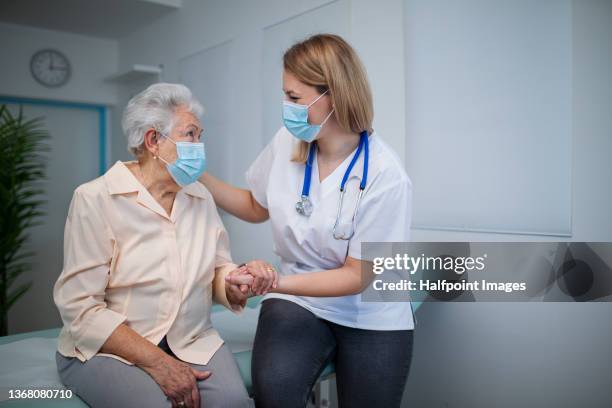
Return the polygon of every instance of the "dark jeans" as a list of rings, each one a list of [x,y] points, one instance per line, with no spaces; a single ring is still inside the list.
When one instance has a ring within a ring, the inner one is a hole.
[[[280,299],[268,299],[263,302],[258,323],[253,352],[252,371],[254,397],[257,408],[301,408],[305,406],[310,392],[322,370],[329,361],[335,362],[338,397],[340,407],[356,408],[363,407],[379,407],[390,408],[399,407],[409,370],[412,352],[413,330],[383,331],[357,329],[339,325],[319,318],[304,308],[292,302]]]

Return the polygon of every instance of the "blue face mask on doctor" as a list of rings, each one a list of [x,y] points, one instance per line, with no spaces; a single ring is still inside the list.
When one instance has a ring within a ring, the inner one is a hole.
[[[169,163],[160,156],[158,156],[166,165],[168,171],[176,183],[182,187],[194,183],[202,175],[206,168],[206,158],[204,144],[200,142],[176,142],[171,138],[159,132],[161,136],[166,138],[176,145],[177,154],[177,158],[173,163]]]
[[[301,140],[309,143],[315,140],[322,127],[331,116],[334,111],[333,108],[320,125],[313,125],[308,122],[308,112],[310,107],[325,95],[329,91],[326,91],[308,105],[297,104],[289,101],[283,101],[283,121],[286,128],[292,135]]]

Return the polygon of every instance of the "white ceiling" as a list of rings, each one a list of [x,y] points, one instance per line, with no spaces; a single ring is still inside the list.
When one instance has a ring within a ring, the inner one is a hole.
[[[105,38],[116,39],[123,37],[136,29],[180,8],[182,0],[2,0],[0,4],[0,22],[16,24]]]

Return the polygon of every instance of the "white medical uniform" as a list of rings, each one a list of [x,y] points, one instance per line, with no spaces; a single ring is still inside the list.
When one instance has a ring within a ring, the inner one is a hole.
[[[268,209],[273,233],[274,252],[281,258],[280,275],[300,274],[338,268],[345,263],[346,255],[361,260],[361,242],[399,242],[408,241],[410,236],[412,185],[398,157],[374,132],[369,138],[369,168],[366,188],[359,207],[354,236],[348,241],[335,239],[332,232],[339,200],[339,187],[343,176],[355,152],[351,153],[330,175],[320,182],[316,154],[313,166],[309,196],[314,207],[309,218],[296,212],[295,205],[301,195],[305,165],[290,161],[297,140],[283,126],[246,172],[246,178],[253,195],[259,204]],[[291,301],[307,309],[320,318],[345,326],[373,330],[405,330],[414,328],[413,316],[409,302],[361,302],[361,294],[341,297],[309,297],[270,293],[263,298],[279,298]],[[341,224],[350,224],[363,172],[363,151],[352,170],[346,185]]]

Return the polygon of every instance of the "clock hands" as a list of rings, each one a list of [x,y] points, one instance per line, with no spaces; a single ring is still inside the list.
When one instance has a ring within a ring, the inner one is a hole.
[[[49,61],[49,70],[52,71],[57,70],[62,71],[66,71],[68,68],[64,65],[57,66],[59,65],[54,65],[54,58],[53,53],[49,52],[49,54],[48,54],[50,58]]]

